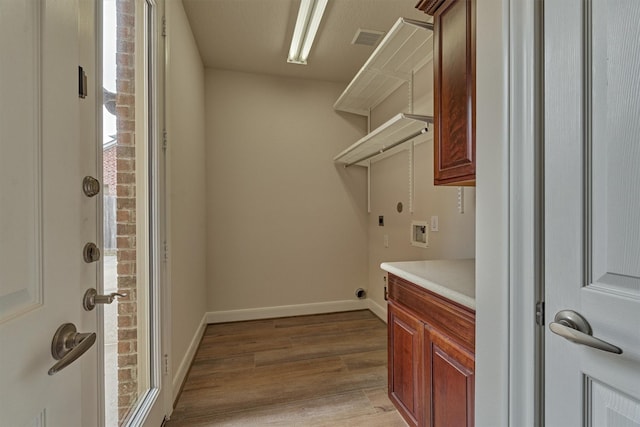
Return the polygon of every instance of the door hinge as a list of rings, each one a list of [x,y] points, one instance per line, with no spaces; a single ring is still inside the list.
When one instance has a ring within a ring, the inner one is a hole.
[[[166,37],[167,33],[166,18],[164,15],[162,18],[162,30],[161,35],[165,37]]]
[[[163,241],[163,260],[164,262],[168,261],[168,256],[169,250],[167,240]]]
[[[163,371],[164,375],[168,375],[169,373],[169,361],[168,354],[164,354],[163,357]]]
[[[168,134],[166,130],[167,129],[163,129],[162,136],[162,149],[165,153],[167,148],[168,142]]]
[[[544,326],[545,322],[545,305],[544,301],[540,301],[536,303],[536,311],[535,309],[536,324],[539,326]]]

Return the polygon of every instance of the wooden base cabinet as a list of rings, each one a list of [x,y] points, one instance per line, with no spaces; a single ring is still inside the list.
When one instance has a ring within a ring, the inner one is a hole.
[[[425,377],[425,400],[432,403],[426,407],[427,411],[425,418],[431,422],[423,425],[431,426],[449,426],[472,427],[474,423],[474,355],[428,325],[425,325],[425,351],[424,355]]]
[[[388,349],[388,357],[389,365],[388,374],[389,396],[392,401],[408,424],[415,427],[423,425],[424,409],[424,400],[422,388],[423,368],[422,358],[424,341],[424,325],[419,319],[408,312],[393,304],[389,304],[388,311],[389,344]]]
[[[475,312],[391,274],[389,280],[388,330],[389,348],[389,397],[405,420],[410,426],[447,427],[473,427],[474,423]]]

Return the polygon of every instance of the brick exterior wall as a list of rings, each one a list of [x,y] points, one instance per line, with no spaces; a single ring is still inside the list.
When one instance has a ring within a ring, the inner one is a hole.
[[[136,240],[136,194],[135,157],[135,0],[117,0],[116,5],[117,24],[116,67],[116,119],[117,141],[115,149],[116,159],[116,190],[117,202],[116,213],[117,279],[119,292],[127,292],[128,298],[118,300],[118,404],[119,424],[123,423],[138,398],[138,361]]]
[[[116,194],[117,171],[116,166],[117,166],[116,157],[116,145],[114,144],[103,150],[103,186],[104,190],[103,194],[108,195],[115,196]]]

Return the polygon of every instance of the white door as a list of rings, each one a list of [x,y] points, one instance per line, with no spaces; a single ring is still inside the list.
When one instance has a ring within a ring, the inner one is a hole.
[[[82,335],[76,338],[78,346],[87,346],[96,330],[96,314],[83,311],[82,296],[89,287],[96,287],[97,263],[83,261],[83,248],[87,242],[96,242],[97,202],[83,193],[83,177],[96,174],[95,125],[96,99],[93,44],[94,24],[92,3],[73,0],[0,0],[0,424],[4,426],[91,426],[97,424],[97,361],[95,345],[68,366],[56,373],[50,370],[57,361],[52,356],[52,339],[57,329],[65,323],[72,323]],[[79,96],[79,66],[83,67],[88,76],[87,96],[83,99]]]
[[[547,427],[582,426],[640,426],[640,0],[546,0],[545,5],[544,39],[545,47],[545,270],[546,307],[545,360],[545,419]],[[564,320],[553,321],[556,313],[569,309],[584,318],[592,331],[585,334],[575,333],[572,328],[580,321],[574,313],[565,313]],[[581,344],[589,342],[591,336],[613,345],[608,351]],[[571,341],[557,334],[569,335]]]

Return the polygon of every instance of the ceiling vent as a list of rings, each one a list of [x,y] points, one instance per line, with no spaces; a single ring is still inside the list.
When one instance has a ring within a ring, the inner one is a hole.
[[[351,43],[358,45],[375,46],[380,40],[385,33],[380,31],[363,29],[358,29]]]

